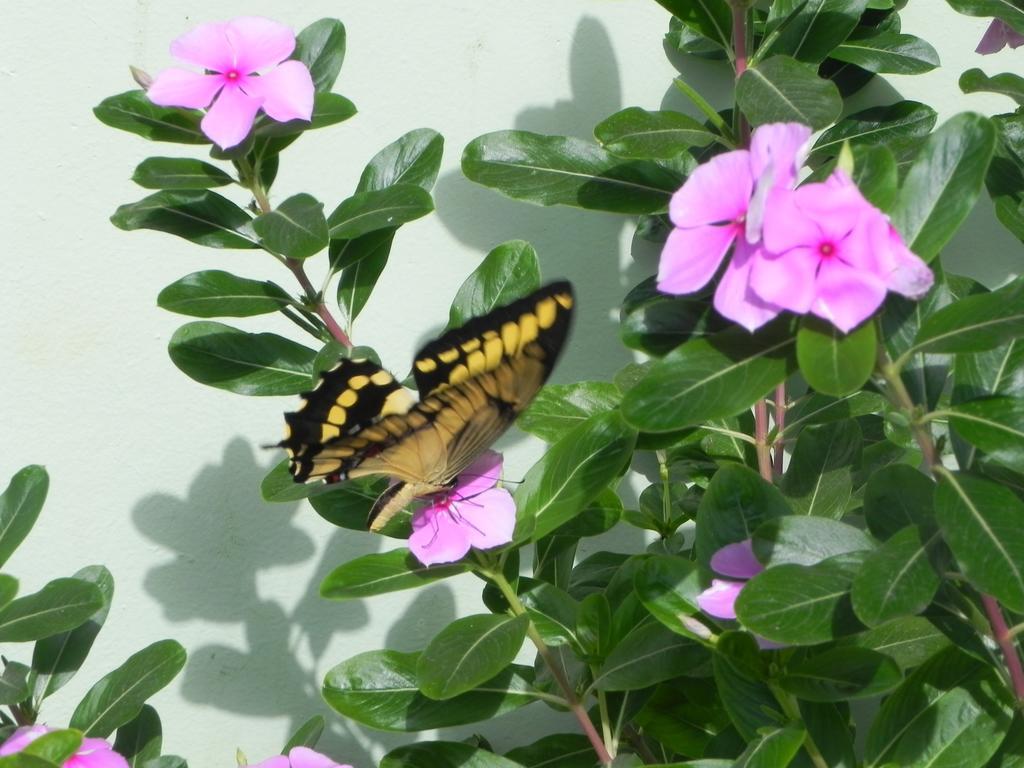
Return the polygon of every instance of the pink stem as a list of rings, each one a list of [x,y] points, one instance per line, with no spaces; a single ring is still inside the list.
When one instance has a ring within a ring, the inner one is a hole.
[[[736,81],[747,70],[748,58],[746,43],[746,0],[732,0],[731,4],[732,16],[732,39],[734,54],[734,67]],[[749,125],[735,104],[736,116],[735,121],[740,145],[744,147],[748,145],[750,132]]]
[[[353,345],[350,339],[330,313],[323,301],[317,298],[317,293],[305,273],[302,261],[297,259],[287,259],[286,263],[297,279],[309,299],[314,302],[313,310],[322,320],[334,339],[347,348],[351,349]]]
[[[781,475],[783,470],[784,446],[782,435],[785,427],[786,411],[786,387],[785,383],[781,383],[776,388],[774,408],[775,408],[774,415],[776,435],[773,458],[774,462],[773,468],[775,476]]]
[[[1022,667],[1021,659],[1011,635],[999,604],[996,599],[991,596],[982,594],[981,599],[991,626],[994,639],[1000,647],[1004,657],[1016,699],[1020,702],[1024,702],[1024,667]]]
[[[768,428],[767,427],[768,417],[767,402],[761,398],[755,405],[755,442],[759,471],[762,477],[769,482],[773,481],[771,457],[767,439]]]

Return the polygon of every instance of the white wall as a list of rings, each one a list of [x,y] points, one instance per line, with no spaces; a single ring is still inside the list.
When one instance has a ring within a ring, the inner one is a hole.
[[[52,476],[51,494],[39,524],[5,570],[20,576],[24,594],[92,562],[106,563],[118,582],[113,611],[82,674],[44,711],[50,723],[61,724],[90,682],[154,639],[176,637],[191,653],[183,676],[154,700],[164,719],[165,749],[187,756],[195,766],[230,765],[239,746],[255,761],[276,752],[292,727],[320,711],[332,722],[323,746],[358,766],[411,737],[376,733],[333,719],[318,697],[323,674],[332,664],[366,649],[417,649],[454,616],[479,610],[479,582],[469,577],[370,601],[336,604],[318,599],[315,588],[331,566],[387,545],[381,538],[333,529],[304,505],[266,506],[259,498],[258,481],[278,456],[257,447],[276,439],[292,399],[240,397],[193,383],[173,367],[164,348],[181,319],[155,307],[156,292],[183,274],[210,267],[287,282],[287,272],[255,251],[212,251],[160,233],[118,231],[107,220],[117,205],[145,195],[128,180],[135,164],[148,155],[180,152],[102,126],[90,111],[105,96],[130,89],[129,63],[155,73],[171,63],[167,43],[195,23],[257,13],[300,27],[324,16],[339,16],[349,29],[348,55],[336,90],[353,99],[361,112],[347,123],[308,135],[286,153],[275,195],[311,192],[331,208],[353,189],[363,164],[378,148],[412,127],[430,126],[446,136],[446,155],[436,194],[438,213],[402,229],[378,292],[356,325],[356,341],[373,345],[400,371],[418,345],[444,322],[453,292],[490,246],[517,236],[534,242],[548,276],[567,275],[578,283],[582,320],[558,376],[562,380],[605,377],[626,361],[610,311],[629,285],[653,269],[629,256],[631,231],[622,218],[515,204],[460,178],[461,147],[480,133],[508,127],[586,136],[597,121],[626,105],[681,107],[660,41],[669,16],[650,0],[527,0],[485,3],[474,0],[274,3],[267,0],[170,2],[107,0],[101,3],[6,3],[0,38],[2,257],[0,347],[0,482],[26,463],[45,463]],[[963,109],[1010,110],[1005,98],[960,95],[955,82],[962,69],[982,64],[990,73],[1019,66],[1021,52],[980,60],[972,51],[986,23],[955,15],[941,0],[915,0],[905,12],[905,29],[935,42],[946,66],[926,77],[890,79],[893,89],[936,105],[943,119]],[[986,203],[948,250],[954,268],[994,279],[1020,261],[1019,243],[998,228]],[[483,732],[501,749],[551,729],[549,710],[537,708],[456,732]],[[521,476],[537,453],[535,442],[506,438],[508,477]],[[685,75],[726,99],[728,82],[698,62]],[[867,95],[891,101],[896,96],[878,83]],[[976,253],[985,250],[1003,266],[981,265]],[[2,652],[28,661],[22,647]],[[266,330],[264,319],[238,324]]]

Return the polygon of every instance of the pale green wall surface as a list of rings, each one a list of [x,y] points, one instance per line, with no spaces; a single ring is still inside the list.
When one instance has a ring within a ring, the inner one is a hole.
[[[588,137],[596,122],[625,106],[686,109],[670,80],[678,73],[661,48],[669,15],[651,0],[400,1],[270,2],[169,2],[109,0],[74,4],[6,3],[0,38],[0,93],[3,97],[2,167],[3,319],[0,328],[0,484],[24,464],[43,463],[51,473],[51,494],[36,529],[4,570],[21,577],[23,594],[92,562],[107,564],[118,583],[112,612],[83,671],[44,711],[50,724],[62,725],[89,684],[147,643],[170,636],[185,644],[191,658],[180,679],[153,700],[163,718],[165,750],[186,756],[194,766],[232,765],[238,746],[255,762],[278,751],[291,729],[316,712],[329,717],[323,747],[359,767],[413,736],[375,733],[332,717],[318,695],[323,675],[334,663],[374,647],[416,650],[456,615],[479,611],[479,581],[469,576],[367,601],[332,603],[317,597],[317,584],[334,565],[392,544],[388,539],[333,529],[304,504],[268,505],[259,500],[258,481],[279,456],[258,446],[277,440],[292,398],[246,398],[198,385],[176,370],[165,353],[169,337],[184,320],[154,306],[158,290],[186,273],[211,267],[286,283],[288,273],[257,251],[213,251],[158,232],[121,232],[107,221],[116,206],[145,196],[128,178],[143,157],[189,152],[106,128],[90,112],[103,97],[132,88],[129,63],[154,73],[172,64],[167,43],[196,23],[258,13],[300,28],[323,16],[339,17],[348,29],[348,53],[336,90],[356,102],[360,114],[344,124],[308,134],[286,152],[274,191],[277,199],[305,190],[332,207],[352,191],[364,163],[381,147],[411,128],[430,126],[446,136],[445,160],[435,194],[438,213],[402,228],[377,291],[355,327],[356,342],[373,345],[394,370],[404,372],[415,349],[442,326],[455,289],[491,246],[520,237],[537,246],[546,277],[569,276],[577,284],[581,317],[555,380],[606,378],[629,359],[608,309],[654,268],[650,255],[630,256],[632,229],[622,217],[517,204],[465,181],[458,169],[462,146],[481,133],[510,127]],[[931,74],[873,83],[860,103],[913,98],[935,105],[942,121],[961,110],[1009,111],[1008,99],[959,93],[957,78],[968,67],[1020,71],[1024,49],[983,59],[972,52],[987,23],[955,14],[940,0],[910,0],[903,28],[935,44],[945,66]],[[946,252],[946,265],[996,283],[1021,267],[1020,244],[996,224],[986,199]],[[484,733],[500,751],[558,728],[559,720],[539,706],[448,734]],[[539,444],[521,435],[504,438],[507,478],[521,477],[539,453]],[[685,63],[685,77],[724,104],[730,83],[710,63]],[[294,335],[288,323],[256,319],[237,326]],[[26,645],[0,651],[26,662]]]

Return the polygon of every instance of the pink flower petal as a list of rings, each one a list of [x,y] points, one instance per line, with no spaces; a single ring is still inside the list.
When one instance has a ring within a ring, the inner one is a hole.
[[[418,511],[412,521],[413,531],[408,540],[409,549],[420,562],[425,565],[454,562],[459,560],[466,555],[470,548],[469,531],[458,523],[445,502],[429,506]]]
[[[255,765],[252,765],[247,768],[289,768],[289,761],[288,757],[281,755],[275,755]]]
[[[18,752],[22,750],[33,741],[46,733],[50,732],[52,729],[44,725],[31,725],[17,728],[10,737],[0,745],[0,756],[4,756]]]
[[[816,291],[816,272],[821,261],[816,247],[796,246],[778,255],[767,256],[753,260],[750,273],[749,286],[756,295],[766,302],[797,313],[806,313],[815,299]]]
[[[763,216],[762,241],[765,247],[773,253],[781,253],[791,248],[820,240],[823,235],[820,223],[806,212],[799,203],[802,199],[796,195],[800,190],[786,190],[777,188],[772,190],[767,197]],[[820,185],[805,185],[804,190],[809,186],[822,186]]]
[[[349,765],[342,765],[337,763],[330,758],[309,748],[299,746],[294,748],[290,751],[288,756],[291,763],[291,768],[353,768]]]
[[[719,314],[741,325],[752,332],[777,316],[781,312],[782,308],[765,301],[754,292],[750,285],[750,273],[752,260],[765,257],[759,248],[753,248],[741,240],[739,242],[714,294],[714,305]]]
[[[281,122],[297,119],[309,121],[311,117],[314,103],[314,86],[309,71],[303,63],[296,61],[285,61],[279,66],[260,76],[249,77],[242,89],[251,96],[262,99],[262,108],[272,119]]]
[[[756,179],[766,173],[770,174],[773,186],[787,188],[792,188],[797,180],[800,169],[809,153],[810,147],[811,128],[799,123],[775,123],[758,126],[752,133],[750,151],[752,173]]]
[[[749,153],[743,149],[716,156],[693,171],[680,189],[674,193],[669,206],[670,219],[676,226],[689,228],[734,221],[745,215],[753,188],[754,181],[749,164]]]
[[[471,498],[451,502],[455,515],[462,529],[466,532],[470,545],[478,549],[488,549],[506,544],[511,542],[516,520],[516,508],[511,494],[506,489],[491,489],[478,494]]]
[[[172,42],[170,46],[170,52],[176,58],[216,72],[223,72],[232,68],[234,64],[233,54],[226,35],[226,23],[208,23],[199,25]]]
[[[77,753],[63,763],[63,768],[129,768],[127,760],[119,754],[113,751],[109,743],[102,739],[84,739],[82,744]]]
[[[192,108],[207,108],[218,92],[223,86],[223,80],[220,75],[203,75],[180,69],[173,68],[162,71],[154,80],[147,92],[148,99],[156,105]]]
[[[934,274],[924,261],[906,247],[898,232],[890,227],[891,236],[890,241],[890,250],[893,256],[894,268],[887,276],[886,283],[888,289],[911,299],[920,299],[930,290],[934,282]]]
[[[469,466],[459,474],[456,492],[456,497],[462,499],[471,498],[495,486],[500,478],[502,470],[502,455],[494,451],[486,451]]]
[[[289,27],[262,17],[238,17],[226,23],[225,35],[234,54],[234,60],[236,68],[246,74],[256,72],[277,64],[289,57],[295,46],[295,35]]]
[[[725,619],[736,619],[735,602],[745,583],[718,579],[713,579],[710,587],[698,594],[696,600],[698,607],[705,613],[716,618]]]
[[[731,224],[720,226],[702,226],[690,229],[674,229],[670,232],[662,252],[658,270],[657,287],[659,291],[674,294],[691,293],[703,287],[714,275],[737,234],[736,226]]]
[[[985,55],[995,53],[1001,50],[1005,45],[1015,49],[1024,43],[1024,36],[1019,33],[1010,25],[999,19],[993,19],[980,41],[976,49],[977,53]]]
[[[810,309],[812,313],[827,320],[845,333],[851,330],[873,314],[885,299],[886,287],[882,280],[870,272],[853,268],[835,259],[823,261],[818,275],[816,297]]]
[[[247,95],[237,88],[225,87],[201,122],[201,129],[206,136],[224,150],[241,143],[246,137],[251,129],[256,114],[260,106],[260,101]]]
[[[763,571],[764,567],[754,555],[751,538],[738,542],[726,545],[716,551],[709,562],[713,570],[720,574],[734,578],[749,579]]]

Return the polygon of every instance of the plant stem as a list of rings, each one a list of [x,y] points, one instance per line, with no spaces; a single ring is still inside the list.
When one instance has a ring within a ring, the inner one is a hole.
[[[539,634],[531,621],[528,626],[527,633],[562,692],[569,709],[576,717],[602,765],[610,765],[612,758],[609,751],[569,682],[558,665],[549,648]],[[512,586],[501,572],[490,568],[485,565],[479,571],[496,585],[509,604],[511,613],[516,616],[527,614],[526,610]]]
[[[915,405],[901,378],[899,366],[891,361],[883,345],[879,343],[876,369],[886,382],[890,401],[902,410],[909,420],[911,432],[921,450],[924,464],[929,473],[932,473],[938,462],[935,446],[931,432],[924,420],[918,418]]]
[[[986,594],[981,594],[981,600],[991,626],[993,638],[999,646],[1003,654],[1011,682],[1014,694],[1019,704],[1024,702],[1024,669],[1018,652],[1000,606],[995,598]]]
[[[786,386],[784,382],[777,386],[775,395],[774,410],[775,432],[777,438],[774,442],[773,464],[774,476],[781,476],[783,470],[784,450],[784,442],[781,438],[784,431],[787,405]]]
[[[730,4],[732,13],[732,39],[734,54],[733,65],[737,82],[747,68],[748,64],[747,39],[747,0],[732,0]],[[734,104],[734,116],[735,132],[741,145],[745,148],[749,143],[749,125],[737,106]]]
[[[770,451],[767,439],[768,430],[767,423],[768,419],[767,402],[762,399],[755,404],[755,442],[759,471],[762,478],[771,483],[773,479]]]
[[[781,707],[786,717],[795,722],[803,723],[803,718],[800,712],[798,704],[793,696],[783,690],[774,683],[768,682],[768,686]],[[805,731],[805,737],[803,746],[815,768],[829,768],[828,764],[813,739],[809,731]]]
[[[322,296],[316,292],[305,272],[302,260],[289,258],[284,262],[295,276],[305,293],[314,311],[321,319],[334,339],[347,348],[351,349],[353,345],[349,337],[333,317],[322,300]]]

